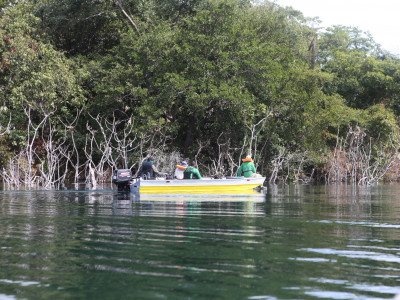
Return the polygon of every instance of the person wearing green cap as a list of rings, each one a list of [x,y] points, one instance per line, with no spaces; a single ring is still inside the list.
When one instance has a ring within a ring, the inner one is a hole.
[[[144,179],[153,179],[157,176],[160,176],[160,174],[154,164],[154,159],[151,157],[149,157],[141,166],[137,174],[138,178],[139,176],[142,177]]]

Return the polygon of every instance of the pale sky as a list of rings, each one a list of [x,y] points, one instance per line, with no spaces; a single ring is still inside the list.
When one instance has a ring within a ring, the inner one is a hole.
[[[324,27],[328,27],[332,25],[340,25],[356,27],[363,31],[371,33],[375,41],[385,49],[393,54],[400,55],[400,0],[274,0],[275,3],[283,7],[290,6],[297,10],[301,11],[305,17],[318,17],[322,22],[320,26]]]

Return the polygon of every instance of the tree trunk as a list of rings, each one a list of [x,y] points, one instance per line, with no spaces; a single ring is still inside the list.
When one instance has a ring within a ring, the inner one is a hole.
[[[187,157],[189,151],[189,147],[192,146],[194,138],[193,134],[194,124],[193,122],[190,122],[187,131],[184,146],[184,156]]]

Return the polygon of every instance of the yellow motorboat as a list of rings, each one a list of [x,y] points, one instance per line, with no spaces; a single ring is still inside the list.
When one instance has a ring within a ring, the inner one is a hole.
[[[262,186],[266,178],[262,177],[249,178],[243,177],[225,177],[227,178],[216,179],[212,178],[192,179],[184,180],[186,179],[159,179],[149,180],[137,179],[132,183],[130,185],[130,191],[142,194],[144,193],[149,194],[187,193],[193,194],[196,193],[200,194],[211,193],[223,194],[224,193],[235,194],[235,193],[239,194],[253,189]]]

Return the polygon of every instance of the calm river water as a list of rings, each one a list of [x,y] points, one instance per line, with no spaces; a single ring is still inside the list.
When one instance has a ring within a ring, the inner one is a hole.
[[[112,188],[92,191],[83,189],[55,191],[0,191],[0,299],[218,299],[391,299],[400,292],[400,185],[383,185],[368,187],[354,187],[350,185],[330,186],[269,186],[267,193],[248,196],[162,196],[137,198],[132,195],[119,195]]]

